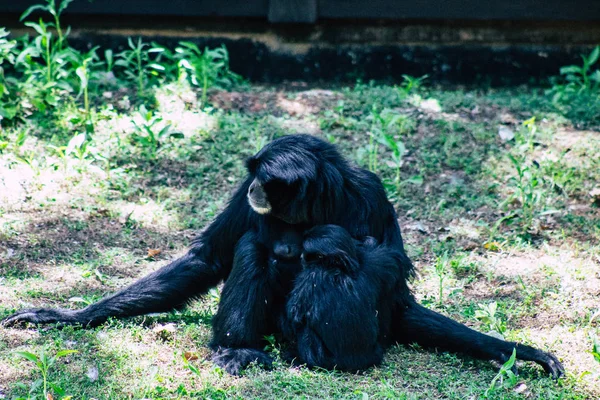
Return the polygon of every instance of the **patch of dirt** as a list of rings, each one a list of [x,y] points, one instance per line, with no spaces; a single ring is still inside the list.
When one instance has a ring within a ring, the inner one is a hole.
[[[267,113],[274,116],[290,115],[291,116],[303,116],[317,114],[326,109],[332,108],[338,100],[344,96],[340,93],[328,90],[316,89],[292,93],[267,91],[239,92],[229,92],[221,91],[212,93],[210,97],[210,103],[217,108],[225,110],[233,110],[248,113]]]
[[[133,230],[121,221],[101,214],[88,214],[70,209],[70,215],[48,209],[45,214],[32,213],[15,213],[11,216],[27,221],[20,234],[11,236],[3,241],[2,247],[5,251],[0,252],[0,262],[10,266],[10,268],[40,272],[38,263],[55,265],[63,260],[71,260],[74,253],[81,257],[93,259],[98,257],[108,248],[119,248],[138,257],[145,256],[148,248],[162,248],[168,244],[183,242],[185,239],[184,235],[159,231],[154,231],[138,226]],[[134,275],[136,268],[129,262],[115,269],[114,265],[109,267],[109,271],[129,276]],[[163,252],[161,258],[170,256],[168,252]]]
[[[556,130],[557,131],[553,134],[552,141],[553,145],[563,150],[572,149],[576,149],[592,151],[593,150],[589,146],[590,143],[596,141],[600,141],[600,132],[580,130],[564,127]]]

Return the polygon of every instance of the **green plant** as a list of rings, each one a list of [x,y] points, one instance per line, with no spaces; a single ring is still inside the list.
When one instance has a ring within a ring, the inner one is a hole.
[[[205,107],[207,102],[207,92],[210,87],[228,88],[241,80],[240,76],[229,70],[229,58],[227,50],[224,46],[214,49],[205,48],[202,52],[198,46],[190,42],[180,42],[178,47],[175,50],[175,58],[182,70],[187,71],[190,80],[192,84],[202,88],[201,107]]]
[[[534,117],[523,122],[523,129],[517,137],[517,141],[520,145],[507,155],[508,160],[516,172],[516,176],[510,176],[506,182],[513,188],[512,192],[500,205],[500,209],[506,209],[510,206],[518,206],[496,222],[493,232],[504,222],[515,220],[519,222],[521,233],[528,234],[534,224],[536,218],[542,214],[547,195],[545,182],[539,162],[530,160],[534,145],[537,129]]]
[[[17,108],[15,102],[11,99],[9,97],[11,93],[9,90],[9,81],[5,76],[4,69],[4,65],[14,65],[16,58],[15,52],[17,45],[16,41],[8,39],[9,32],[4,28],[0,28],[0,122],[2,118],[11,119],[17,114]]]
[[[35,10],[48,11],[53,17],[53,22],[46,22],[41,18],[36,22],[25,22],[25,25],[33,29],[37,34],[31,41],[26,37],[22,38],[23,47],[15,61],[16,68],[24,75],[24,79],[20,80],[19,90],[23,98],[27,99],[34,107],[41,111],[45,111],[48,106],[56,106],[63,94],[73,92],[75,85],[71,79],[73,70],[71,66],[76,63],[78,52],[66,45],[66,39],[68,32],[63,32],[60,23],[60,15],[72,0],[65,0],[57,3],[53,0],[47,0],[46,5],[34,5],[24,12],[21,19],[25,19]],[[52,32],[56,31],[56,38]]]
[[[444,281],[448,274],[449,270],[449,259],[448,252],[445,253],[437,257],[434,266],[434,271],[438,279],[439,288],[438,297],[438,301],[439,305],[443,305],[443,293]]]
[[[476,318],[488,326],[490,332],[495,332],[502,335],[506,332],[506,327],[504,321],[502,321],[500,317],[496,315],[497,309],[497,304],[495,301],[488,304],[478,304],[479,309],[475,311],[475,318]]]
[[[402,84],[395,87],[399,96],[400,100],[404,100],[408,98],[412,93],[420,88],[425,80],[428,78],[428,75],[424,75],[418,78],[408,75],[402,75],[403,80]]]
[[[403,164],[403,157],[406,152],[406,149],[403,142],[395,139],[393,135],[382,133],[381,141],[391,152],[391,161],[387,164],[395,169],[395,173],[394,182],[398,191],[400,189],[401,181],[401,168]]]
[[[566,83],[557,83],[547,92],[553,95],[553,102],[558,102],[566,100],[575,95],[592,92],[596,92],[600,86],[600,69],[596,69],[592,71],[592,67],[597,63],[600,57],[600,46],[596,46],[588,56],[582,55],[581,56],[583,62],[582,65],[572,65],[561,67],[559,73],[563,76]]]
[[[69,63],[73,62],[77,52],[71,48],[65,46],[65,37],[63,37],[61,32],[58,39],[54,39],[52,31],[49,29],[56,25],[51,23],[46,23],[40,18],[38,22],[25,22],[25,25],[32,28],[36,31],[37,35],[19,55],[17,62],[24,64],[26,68],[26,74],[34,77],[34,79],[42,79],[46,84],[50,85],[57,84],[63,89],[69,90],[73,89],[65,83],[70,73],[68,67]],[[41,66],[37,61],[38,57],[43,61]]]
[[[38,10],[47,12],[51,14],[54,20],[54,22],[46,25],[55,27],[58,37],[58,47],[62,47],[64,41],[68,33],[64,34],[60,23],[60,16],[68,6],[73,0],[59,0],[58,3],[54,0],[47,0],[45,5],[40,4],[29,7],[21,16],[20,20],[22,21],[28,17],[31,13]]]
[[[496,385],[499,380],[500,382],[500,386],[503,387],[505,386],[504,381],[505,377],[508,381],[506,387],[514,387],[517,383],[517,376],[513,370],[515,365],[516,359],[516,348],[514,348],[511,357],[503,364],[499,371],[496,375],[492,380],[488,388],[485,392],[483,397],[489,398],[496,390]]]
[[[590,334],[590,338],[592,342],[592,348],[591,353],[595,360],[599,363],[600,363],[600,341],[597,336]]]
[[[141,124],[133,120],[135,131],[133,134],[133,138],[134,142],[151,151],[151,158],[155,158],[159,149],[166,139],[171,137],[180,139],[184,137],[182,133],[172,131],[170,124],[163,123],[163,119],[147,109],[142,105],[139,110],[139,114],[142,118],[142,122]]]
[[[514,212],[513,216],[518,216],[520,220],[520,224],[522,232],[526,232],[532,227],[534,219],[541,209],[544,193],[542,188],[540,188],[541,180],[538,167],[533,163],[529,164],[525,157],[517,158],[508,153],[508,157],[518,175],[509,179],[509,183],[512,183],[516,190],[513,195],[509,196],[508,203],[517,201],[521,208]]]
[[[89,90],[91,74],[91,69],[94,64],[98,59],[97,51],[98,47],[96,46],[80,57],[77,61],[78,65],[75,72],[78,77],[80,81],[80,95],[83,94],[84,100],[84,107],[86,118],[90,119],[90,113]]]
[[[150,54],[162,52],[161,50],[150,46],[148,43],[144,43],[140,37],[135,43],[132,38],[128,38],[128,43],[129,49],[125,50],[117,55],[113,65],[120,67],[128,79],[137,82],[138,95],[141,96],[145,93],[146,85],[148,78],[152,76],[157,76],[165,70],[164,66],[153,61]]]
[[[96,147],[90,145],[90,144],[85,133],[74,134],[66,146],[61,146],[49,145],[48,147],[53,150],[58,157],[63,161],[63,169],[66,170],[69,164],[69,159],[74,158],[78,160],[78,163],[75,168],[80,171],[89,167],[93,161],[101,161],[108,164],[108,160],[100,153]]]
[[[383,145],[391,151],[391,159],[389,164],[395,171],[395,184],[400,185],[400,169],[403,163],[402,158],[406,150],[403,142],[397,139],[397,136],[406,132],[411,125],[411,122],[407,116],[390,109],[385,108],[380,111],[378,106],[375,103],[368,118],[371,122],[369,134],[369,142],[366,147],[367,159],[367,168],[373,172],[377,172],[379,167],[379,156],[380,146]]]
[[[53,398],[52,394],[47,390],[49,385],[55,393],[59,395],[65,400],[70,399],[70,397],[64,397],[64,390],[48,381],[49,372],[58,359],[77,352],[76,350],[62,350],[57,352],[54,356],[49,357],[44,349],[42,352],[38,355],[30,352],[22,351],[18,351],[14,353],[16,355],[34,363],[41,374],[43,376],[34,382],[31,387],[29,399],[34,399],[38,397],[34,395],[30,396],[41,386],[42,386],[43,399],[51,399]]]

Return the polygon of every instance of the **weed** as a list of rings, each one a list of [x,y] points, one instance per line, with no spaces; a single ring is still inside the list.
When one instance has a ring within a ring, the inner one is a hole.
[[[156,158],[156,156],[160,146],[166,143],[166,138],[183,138],[183,134],[177,132],[173,132],[170,124],[163,123],[162,117],[156,116],[152,111],[148,111],[142,104],[139,111],[142,121],[141,125],[134,119],[132,120],[136,129],[132,137],[135,143],[139,144],[142,147],[150,150],[151,158]]]
[[[583,62],[582,65],[571,65],[560,68],[560,74],[563,76],[566,83],[557,83],[547,92],[553,95],[553,102],[557,103],[563,101],[568,101],[568,99],[574,96],[597,91],[600,86],[600,69],[596,69],[592,71],[592,67],[597,63],[600,57],[600,46],[596,46],[588,56],[582,55],[581,56]]]
[[[11,93],[9,89],[9,81],[5,76],[3,65],[14,65],[16,58],[15,51],[17,46],[16,41],[8,39],[9,32],[0,27],[0,123],[2,118],[13,119],[17,112],[17,108],[13,100],[9,98]]]
[[[35,11],[39,10],[47,12],[51,14],[54,19],[54,24],[48,24],[56,29],[58,37],[58,47],[62,47],[64,41],[66,36],[63,32],[60,22],[60,18],[61,14],[65,11],[68,6],[73,0],[59,0],[57,5],[56,0],[47,0],[45,5],[38,4],[30,7],[22,14],[20,19],[22,20],[26,19],[29,15]]]
[[[128,43],[129,49],[125,50],[117,55],[113,65],[120,67],[122,71],[128,79],[137,83],[138,96],[143,96],[145,92],[147,81],[150,76],[156,76],[164,71],[164,67],[158,63],[152,62],[150,54],[160,51],[157,49],[151,48],[149,44],[143,42],[140,37],[134,42],[132,38],[128,38]]]
[[[33,362],[41,374],[41,378],[33,382],[31,386],[29,399],[36,399],[37,395],[34,394],[41,385],[42,389],[43,399],[49,399],[53,398],[52,394],[47,390],[49,385],[55,393],[65,400],[70,399],[70,396],[66,397],[64,396],[65,392],[62,388],[48,381],[49,372],[58,359],[77,352],[76,350],[62,350],[57,352],[54,356],[49,357],[44,349],[39,355],[30,352],[22,351],[15,352],[14,354],[18,356]]]
[[[565,66],[560,69],[560,77],[553,79],[553,85],[550,89],[546,91],[546,95],[551,96],[551,100],[555,108],[568,117],[579,123],[589,124],[591,122],[595,124],[599,121],[600,111],[600,98],[599,94],[600,86],[600,68],[592,68],[597,65],[600,55],[600,46],[596,46],[588,55],[581,55],[582,61],[582,65],[571,65]]]
[[[516,348],[514,348],[511,357],[504,363],[497,374],[492,380],[488,388],[484,393],[484,397],[488,398],[495,393],[497,387],[496,385],[499,380],[500,383],[500,387],[505,387],[504,380],[506,377],[507,381],[507,387],[510,388],[514,387],[517,383],[517,376],[513,370],[515,365],[516,359]]]
[[[510,176],[506,182],[513,188],[513,192],[501,203],[500,208],[505,209],[510,205],[516,205],[519,207],[497,221],[496,226],[504,222],[509,222],[516,219],[519,223],[519,227],[522,234],[527,235],[534,226],[535,219],[540,216],[544,208],[547,195],[545,188],[543,175],[539,163],[535,160],[531,161],[530,157],[534,144],[534,140],[537,130],[534,117],[523,122],[526,132],[519,137],[520,145],[514,152],[515,154],[508,153],[507,157],[516,172],[516,176]]]
[[[495,332],[502,335],[506,332],[506,326],[504,321],[500,317],[496,315],[497,311],[497,304],[495,301],[488,304],[478,304],[479,309],[475,311],[475,318],[476,318],[486,325],[487,325],[490,332]]]
[[[195,43],[187,42],[180,42],[179,45],[175,50],[175,58],[182,69],[187,72],[191,83],[195,86],[200,87],[202,91],[201,98],[201,107],[205,107],[207,102],[207,92],[209,88],[214,86],[224,88],[228,88],[240,81],[241,77],[229,70],[229,59],[227,51],[224,47],[213,49],[206,48],[202,52]]]
[[[404,100],[408,99],[413,92],[418,90],[422,86],[424,81],[428,78],[428,74],[418,78],[413,77],[409,75],[402,75],[403,80],[402,84],[396,87],[400,100]]]
[[[400,170],[403,164],[402,159],[406,151],[406,149],[402,141],[398,140],[398,136],[407,132],[412,126],[411,120],[407,116],[387,108],[380,110],[378,106],[374,104],[371,110],[371,114],[368,118],[371,122],[368,145],[363,149],[363,153],[359,154],[359,158],[363,158],[366,153],[367,163],[367,168],[373,172],[378,172],[379,168],[379,156],[380,146],[384,146],[391,151],[391,159],[389,165],[395,170],[395,177],[394,181],[399,187],[400,181]]]
[[[591,353],[595,360],[599,363],[600,363],[600,342],[598,338],[599,337],[593,336],[595,335],[590,334],[590,338],[592,342],[592,348]]]
[[[444,281],[447,276],[449,272],[449,263],[450,265],[449,259],[448,252],[444,252],[442,255],[437,257],[434,266],[434,270],[436,275],[438,279],[439,288],[438,293],[438,301],[439,305],[443,305],[443,295]]]
[[[86,53],[80,57],[77,61],[78,65],[75,72],[78,77],[80,81],[80,94],[83,94],[84,100],[84,108],[86,116],[89,119],[91,116],[90,112],[89,91],[91,73],[93,65],[98,59],[97,51],[98,47],[94,47]]]

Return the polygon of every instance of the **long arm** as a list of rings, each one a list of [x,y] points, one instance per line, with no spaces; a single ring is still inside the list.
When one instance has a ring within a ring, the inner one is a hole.
[[[501,340],[488,335],[482,334],[444,316],[413,302],[396,317],[394,322],[396,338],[398,342],[407,344],[416,343],[424,347],[466,354],[479,359],[496,360],[503,363],[509,359],[514,349],[516,349],[516,357],[522,360],[533,361],[541,365],[546,373],[550,374],[553,378],[557,378],[564,374],[564,369],[561,363],[554,355],[532,347],[518,343]]]
[[[269,268],[266,264],[268,255],[265,247],[259,243],[257,234],[250,230],[239,240],[235,250],[233,268],[223,288],[218,311],[213,320],[213,337],[210,346],[215,352],[213,356],[213,361],[229,373],[237,376],[247,365],[254,361],[269,367],[272,361],[270,357],[261,349],[264,335],[274,330],[277,317],[274,314],[273,286],[274,282],[270,279]]]
[[[9,325],[23,322],[79,324],[87,326],[99,325],[111,317],[125,317],[157,312],[163,312],[183,307],[190,300],[203,294],[227,277],[231,269],[235,245],[239,239],[252,225],[253,213],[247,203],[246,198],[249,182],[245,182],[232,197],[227,207],[199,237],[187,254],[134,283],[128,287],[81,310],[50,309],[44,308],[25,310],[7,317],[2,323]]]

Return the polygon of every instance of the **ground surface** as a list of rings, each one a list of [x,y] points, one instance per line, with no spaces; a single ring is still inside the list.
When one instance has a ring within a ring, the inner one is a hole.
[[[600,143],[598,109],[553,107],[542,90],[527,88],[504,90],[470,90],[458,88],[406,88],[360,84],[345,88],[308,88],[300,84],[277,87],[247,87],[228,92],[212,91],[207,109],[200,110],[196,94],[184,85],[172,84],[155,90],[156,105],[146,103],[154,113],[147,119],[123,92],[105,93],[83,144],[68,140],[85,128],[72,117],[73,109],[66,106],[44,117],[0,129],[0,224],[0,318],[22,308],[40,306],[81,307],[130,283],[181,254],[197,232],[218,213],[244,173],[243,160],[275,136],[296,132],[316,134],[338,144],[345,156],[381,175],[398,212],[408,251],[419,272],[412,286],[419,299],[427,306],[483,332],[498,331],[508,339],[521,341],[555,353],[564,363],[568,376],[554,383],[535,364],[519,363],[519,377],[487,393],[490,398],[589,399],[600,397],[600,363],[593,358],[593,341],[600,336]],[[51,356],[67,348],[78,352],[57,359],[47,375],[56,399],[63,393],[77,399],[164,398],[348,398],[471,399],[483,397],[500,367],[491,363],[415,348],[390,348],[383,365],[360,374],[307,370],[278,361],[273,372],[254,368],[241,377],[229,377],[209,361],[210,320],[217,307],[219,292],[215,291],[183,312],[111,321],[96,329],[0,328],[0,399],[41,394],[40,373],[33,363],[15,355],[16,350]],[[167,126],[157,146],[143,141],[149,130],[157,133]],[[268,345],[277,358],[278,343]]]

